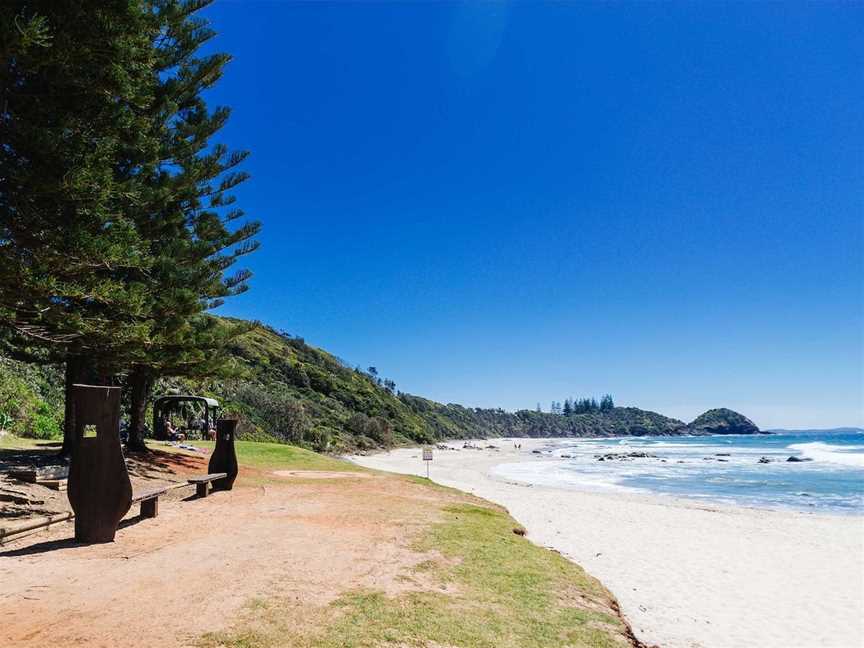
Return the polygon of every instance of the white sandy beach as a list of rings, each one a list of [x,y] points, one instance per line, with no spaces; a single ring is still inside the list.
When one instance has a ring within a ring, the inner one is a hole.
[[[544,460],[529,451],[545,444],[543,440],[519,440],[523,447],[518,453],[511,442],[500,440],[477,442],[499,446],[500,450],[435,451],[430,473],[433,481],[473,493],[505,506],[528,531],[528,537],[536,543],[557,549],[598,578],[616,595],[639,640],[666,648],[813,648],[818,647],[859,648],[864,646],[864,518],[741,508],[662,496],[646,496],[627,493],[597,493],[520,484],[491,476],[489,470],[499,463]],[[371,468],[425,476],[425,467],[416,448],[351,459]]]

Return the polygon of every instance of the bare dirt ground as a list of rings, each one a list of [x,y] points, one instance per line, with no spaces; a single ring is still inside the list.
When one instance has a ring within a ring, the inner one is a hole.
[[[329,479],[350,478],[354,479],[359,478],[365,478],[371,476],[364,473],[341,472],[329,471],[295,470],[277,470],[272,473],[279,477],[287,478],[306,479]]]
[[[429,558],[408,548],[413,529],[427,525],[442,501],[459,496],[435,493],[433,498],[427,488],[387,476],[343,473],[315,479],[303,473],[274,479],[263,486],[236,486],[232,492],[218,492],[201,501],[190,497],[191,490],[179,489],[160,503],[160,516],[141,521],[134,506],[112,544],[74,545],[71,524],[62,524],[45,532],[0,547],[0,646],[174,647],[191,646],[202,633],[227,628],[245,606],[258,597],[279,596],[296,599],[299,604],[328,602],[347,590],[362,587],[394,592],[427,587],[411,576],[411,567]],[[205,472],[207,458],[177,455],[161,476],[173,482],[182,474]],[[135,478],[142,479],[147,466],[139,466]]]

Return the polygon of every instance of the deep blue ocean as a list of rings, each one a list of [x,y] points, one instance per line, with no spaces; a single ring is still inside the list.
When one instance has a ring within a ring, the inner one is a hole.
[[[748,506],[864,515],[864,432],[833,432],[828,433],[794,433],[697,437],[638,437],[580,440],[571,439],[551,440],[540,456],[548,460],[503,464],[494,471],[500,476],[540,485],[599,490],[625,490],[633,492],[652,492]],[[644,452],[656,457],[598,461],[597,454]],[[790,456],[808,461],[788,462]],[[769,463],[758,463],[763,456]]]

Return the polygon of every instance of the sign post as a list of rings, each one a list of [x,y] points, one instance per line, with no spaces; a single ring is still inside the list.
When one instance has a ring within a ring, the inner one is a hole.
[[[433,459],[433,452],[431,448],[424,448],[422,457],[424,462],[426,462],[427,476],[427,480],[429,477],[429,468],[430,464]]]

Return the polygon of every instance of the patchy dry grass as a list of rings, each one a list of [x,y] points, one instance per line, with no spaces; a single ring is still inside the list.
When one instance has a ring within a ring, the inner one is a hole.
[[[274,648],[281,645],[302,648],[370,648],[374,647],[483,648],[613,647],[630,645],[625,627],[614,611],[612,598],[596,580],[558,554],[536,546],[513,533],[515,522],[500,508],[464,503],[446,506],[436,512],[441,521],[431,523],[413,543],[413,549],[435,557],[414,567],[431,586],[424,591],[408,591],[392,597],[376,591],[347,591],[328,606],[304,606],[295,601],[285,602],[256,600],[249,605],[243,619],[230,632],[209,634],[200,640],[203,648]]]

